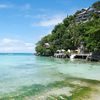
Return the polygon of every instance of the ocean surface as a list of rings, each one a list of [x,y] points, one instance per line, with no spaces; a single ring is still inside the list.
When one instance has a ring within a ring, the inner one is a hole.
[[[22,54],[18,53],[20,54],[0,54],[0,98],[2,98],[8,96],[13,95],[18,93],[19,95],[24,92],[29,92],[27,91],[31,88],[30,87],[35,85],[37,86],[38,84],[43,85],[47,85],[56,81],[60,81],[64,79],[66,77],[72,77],[88,79],[96,80],[100,80],[100,62],[88,62],[84,60],[74,60],[72,61],[68,59],[61,59],[45,57],[41,57],[35,56],[32,54]],[[26,88],[28,89],[25,89]]]

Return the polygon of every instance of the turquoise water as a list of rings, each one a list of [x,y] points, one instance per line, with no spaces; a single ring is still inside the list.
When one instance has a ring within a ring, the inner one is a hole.
[[[40,57],[35,56],[30,54],[29,55],[27,54],[8,54],[2,55],[4,54],[0,54],[0,97],[14,93],[15,93],[18,91],[20,93],[22,89],[22,87],[28,87],[32,85],[40,84],[42,85],[46,85],[50,83],[52,83],[56,81],[59,81],[64,79],[64,76],[71,77],[85,78],[87,79],[100,80],[100,63],[98,62],[88,62],[80,60],[71,61],[66,59],[67,60],[62,59],[64,60],[54,58]]]

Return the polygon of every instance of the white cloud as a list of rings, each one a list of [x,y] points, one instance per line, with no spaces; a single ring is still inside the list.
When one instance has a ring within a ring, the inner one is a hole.
[[[58,14],[60,15],[55,15],[50,17],[48,16],[49,17],[45,16],[44,17],[43,19],[43,15],[41,21],[37,22],[38,23],[34,23],[31,25],[36,26],[41,26],[45,27],[54,26],[57,24],[62,22],[62,20],[67,16],[64,14]]]
[[[27,3],[28,4],[25,4],[20,7],[21,9],[22,10],[26,10],[24,11],[29,10],[31,9],[31,4]]]
[[[0,9],[4,9],[12,7],[14,5],[8,4],[0,4]]]
[[[48,18],[48,15],[44,14],[35,14],[37,15],[33,14],[27,13],[29,14],[25,14],[24,17],[26,18],[30,18],[38,20],[36,19],[40,20],[43,20]],[[49,18],[50,18],[50,17],[49,16]]]
[[[4,4],[0,4],[0,8],[7,8],[8,6]]]
[[[34,52],[34,47],[33,43],[28,43],[24,41],[20,40],[13,39],[7,38],[3,38],[5,39],[0,40],[0,52]]]

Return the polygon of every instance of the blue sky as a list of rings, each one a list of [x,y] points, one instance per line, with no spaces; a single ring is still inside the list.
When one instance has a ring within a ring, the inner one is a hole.
[[[88,7],[97,0],[0,0],[0,52],[34,52],[35,43],[39,40],[45,35],[50,33],[53,28],[56,24],[61,22],[66,16],[72,14],[79,9]]]

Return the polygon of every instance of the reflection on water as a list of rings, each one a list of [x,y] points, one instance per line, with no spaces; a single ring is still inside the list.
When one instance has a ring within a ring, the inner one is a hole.
[[[64,78],[64,76],[69,76],[81,78],[81,77],[84,78],[98,80],[100,80],[100,63],[95,63],[77,60],[75,61],[71,61],[67,59],[66,60],[64,59],[49,58],[45,57],[38,57],[31,55],[16,55],[12,54],[14,55],[0,55],[0,95],[2,95],[6,93],[15,92],[20,90],[21,92],[23,86],[24,87],[28,87],[32,85],[34,86],[36,84],[46,85],[55,81],[63,80]]]

